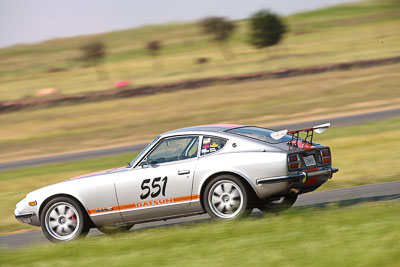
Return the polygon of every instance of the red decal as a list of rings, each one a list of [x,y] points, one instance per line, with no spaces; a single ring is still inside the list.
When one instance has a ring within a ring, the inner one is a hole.
[[[227,128],[231,129],[241,127],[243,127],[243,125],[229,124],[216,124],[212,125],[202,125],[198,127],[216,127]]]
[[[309,177],[304,185],[305,186],[310,186],[316,184],[318,180],[318,177]]]
[[[297,147],[301,148],[305,150],[311,150],[316,148],[316,147],[306,142],[299,140],[298,140],[296,144],[296,140],[291,141],[287,142],[288,144],[295,145],[297,144]]]

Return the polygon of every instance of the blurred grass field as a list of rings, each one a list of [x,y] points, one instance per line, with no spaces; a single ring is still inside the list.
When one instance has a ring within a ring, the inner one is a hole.
[[[48,244],[14,250],[4,249],[0,250],[1,266],[86,266],[90,265],[105,266],[267,266],[397,266],[400,260],[399,247],[399,224],[400,204],[396,202],[379,202],[347,207],[332,206],[324,209],[293,209],[278,215],[266,215],[261,218],[251,218],[239,221],[198,223],[141,230],[115,236],[100,236],[65,244],[54,245]]]
[[[341,171],[318,190],[323,190],[368,184],[400,180],[400,172],[397,167],[400,163],[400,118],[344,127],[334,127],[315,137],[315,141],[330,146],[332,150],[334,167],[338,167]],[[2,205],[0,212],[0,233],[23,229],[28,230],[37,228],[17,222],[12,214],[17,202],[24,198],[26,194],[35,189],[86,173],[123,166],[134,157],[134,153],[114,156],[64,163],[25,168],[0,172],[0,201]]]
[[[89,36],[53,40],[35,45],[20,45],[0,50],[0,101],[5,100],[34,97],[36,90],[47,87],[57,87],[65,94],[109,89],[115,80],[131,80],[136,85],[160,83],[196,78],[244,73],[274,69],[396,56],[400,55],[400,6],[397,0],[373,0],[352,3],[294,15],[284,18],[290,29],[282,44],[267,51],[257,51],[247,44],[247,21],[238,21],[239,29],[230,42],[236,58],[225,61],[215,44],[209,42],[195,23],[169,24]],[[283,79],[252,81],[235,84],[219,84],[205,88],[124,99],[22,111],[0,115],[0,162],[10,161],[40,156],[148,142],[161,132],[187,126],[218,123],[233,123],[266,126],[400,107],[400,64],[363,69],[356,69]],[[228,236],[235,224],[212,224],[227,249],[243,249],[243,258],[237,253],[228,253],[234,264],[254,257],[253,265],[262,262],[279,263],[285,265],[344,265],[378,265],[379,261],[384,265],[394,265],[393,246],[393,212],[398,212],[398,206],[382,205],[368,215],[369,205],[358,208],[337,209],[277,217],[239,222],[238,236]],[[129,261],[151,265],[155,261],[152,246],[164,250],[159,256],[162,263],[170,265],[184,252],[198,261],[175,262],[187,265],[203,264],[201,256],[210,255],[216,266],[226,264],[217,258],[214,242],[210,243],[210,237],[194,239],[211,226],[198,226],[183,244],[193,237],[193,243],[186,248],[179,244],[180,235],[190,234],[192,230],[180,227],[176,239],[161,228],[119,237],[121,252],[113,251],[109,258],[99,254],[89,257],[79,250],[80,246],[88,246],[88,251],[106,251],[114,238],[94,239],[49,249],[42,247],[14,252],[0,251],[1,264],[27,265],[29,256],[37,266],[41,258],[60,254],[46,264],[63,264],[73,258],[75,264],[118,263],[127,265]],[[332,147],[334,165],[341,171],[320,190],[399,180],[400,174],[397,167],[400,163],[400,118],[378,122],[342,127],[333,127],[314,140]],[[80,174],[123,165],[134,157],[133,153],[116,156],[13,170],[0,172],[0,233],[18,230],[38,229],[15,221],[13,214],[14,205],[30,191]],[[92,40],[104,41],[109,51],[104,67],[109,73],[110,79],[99,81],[93,68],[81,68],[79,63],[71,59],[80,56],[78,47]],[[152,40],[156,36],[166,45],[161,57],[164,68],[154,71],[153,62],[144,48],[146,42]],[[256,232],[249,232],[253,226],[269,229],[262,241],[258,240]],[[196,57],[209,57],[211,62],[201,66],[193,64]],[[202,247],[191,256],[189,249],[198,241]],[[318,235],[320,230],[333,246],[327,246]],[[367,246],[375,238],[381,246],[372,248]],[[63,68],[61,72],[47,73],[50,68]],[[302,233],[319,230],[309,238]],[[361,264],[352,256],[352,252],[362,258]],[[306,259],[306,254],[312,255],[316,262]],[[388,221],[379,225],[379,216]],[[297,223],[283,228],[287,221]],[[159,244],[155,237],[159,232],[161,237]],[[267,253],[260,253],[260,247],[267,249]],[[352,250],[344,250],[343,245],[350,246]],[[77,260],[69,255],[77,255],[82,258]],[[291,255],[299,262],[292,262]],[[255,246],[247,246],[252,240]],[[248,232],[252,238],[246,240]]]
[[[33,94],[35,90],[45,87],[58,87],[66,94],[84,91],[107,89],[113,79],[133,79],[135,83],[155,83],[190,78],[242,73],[261,70],[338,62],[400,55],[400,36],[398,29],[400,18],[400,6],[397,1],[389,0],[380,1],[371,0],[351,3],[293,15],[285,19],[291,31],[281,45],[265,53],[254,50],[246,42],[246,21],[240,21],[238,32],[230,42],[236,58],[228,61],[224,60],[217,48],[199,33],[198,25],[191,23],[148,26],[142,28],[81,37],[58,39],[34,45],[20,45],[0,50],[0,100],[18,98]],[[400,107],[400,64],[363,69],[356,69],[275,80],[252,81],[234,84],[219,84],[200,89],[100,102],[22,111],[0,115],[0,161],[4,162],[35,157],[146,142],[152,139],[161,132],[193,125],[220,123],[237,123],[267,126],[281,123],[330,117]],[[105,42],[110,51],[105,64],[112,78],[106,81],[97,81],[94,69],[81,69],[78,63],[67,59],[77,56],[78,48],[82,43],[97,39]],[[143,49],[144,43],[155,36],[168,44],[162,56],[164,70],[153,71],[152,60]],[[199,56],[212,57],[211,63],[205,66],[193,66],[193,59]],[[55,67],[69,69],[63,72],[47,73],[46,69]]]
[[[396,56],[400,55],[400,35],[398,29],[400,18],[400,6],[397,0],[368,0],[345,4],[314,11],[297,14],[284,18],[289,30],[281,45],[265,51],[259,51],[248,45],[248,24],[247,20],[237,21],[238,29],[229,44],[235,55],[235,59],[225,60],[221,54],[216,44],[209,41],[207,36],[202,35],[200,27],[195,23],[175,23],[163,25],[156,25],[121,31],[70,38],[63,38],[32,45],[18,45],[0,50],[0,100],[5,100],[34,97],[36,91],[43,88],[56,87],[65,95],[74,93],[110,89],[116,80],[130,80],[135,85],[162,83],[197,78],[245,73],[282,68],[327,64],[348,61]],[[108,55],[102,67],[109,73],[109,79],[99,80],[93,68],[82,68],[80,63],[76,60],[80,55],[79,47],[91,41],[99,40],[106,44]],[[163,69],[153,70],[153,60],[145,49],[145,44],[156,38],[166,46],[161,55]],[[193,63],[197,57],[205,57],[211,60],[207,65],[197,65]],[[50,73],[50,69],[60,69],[64,71]]]
[[[290,121],[294,122],[345,115],[350,113],[359,113],[400,106],[400,64],[365,69],[332,72],[284,79],[253,81],[243,83],[218,85],[192,90],[100,102],[22,111],[11,113],[1,114],[0,121],[2,128],[0,132],[0,161],[9,161],[39,156],[147,142],[162,132],[178,128],[196,125],[219,123],[233,123],[266,126],[280,124]]]

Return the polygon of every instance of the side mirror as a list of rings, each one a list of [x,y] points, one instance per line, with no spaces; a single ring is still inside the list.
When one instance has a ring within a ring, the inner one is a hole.
[[[149,165],[147,157],[146,157],[141,161],[140,165],[142,168],[146,168],[144,167]]]

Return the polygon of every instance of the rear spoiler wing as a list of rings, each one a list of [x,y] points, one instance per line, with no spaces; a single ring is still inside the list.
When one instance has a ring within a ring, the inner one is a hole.
[[[274,140],[278,140],[285,136],[287,134],[293,135],[292,136],[292,140],[289,142],[291,143],[295,140],[296,140],[295,144],[299,143],[298,142],[300,132],[306,132],[306,136],[304,140],[307,143],[312,144],[313,137],[314,133],[315,132],[319,134],[323,132],[329,128],[330,127],[330,123],[326,123],[324,124],[318,125],[311,128],[308,128],[291,131],[285,130],[283,130],[276,132],[271,133],[270,135]]]

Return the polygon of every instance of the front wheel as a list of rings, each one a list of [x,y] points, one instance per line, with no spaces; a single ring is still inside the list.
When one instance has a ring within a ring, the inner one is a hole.
[[[286,196],[285,196],[263,200],[263,201],[260,205],[259,209],[264,212],[280,212],[288,209],[293,206],[296,201],[298,196],[296,195],[288,195]]]
[[[127,224],[129,225],[111,226],[106,226],[98,227],[97,229],[102,232],[102,233],[111,235],[121,233],[127,232],[135,225],[133,224]]]
[[[206,186],[203,197],[203,204],[206,211],[211,217],[219,219],[234,219],[247,216],[251,213],[251,209],[249,206],[249,195],[244,184],[238,177],[231,175],[221,175],[211,180]]]
[[[54,243],[74,240],[80,237],[86,236],[90,229],[90,225],[87,216],[84,212],[79,204],[73,199],[66,197],[57,197],[46,204],[40,216],[40,221],[42,230],[47,239]]]

